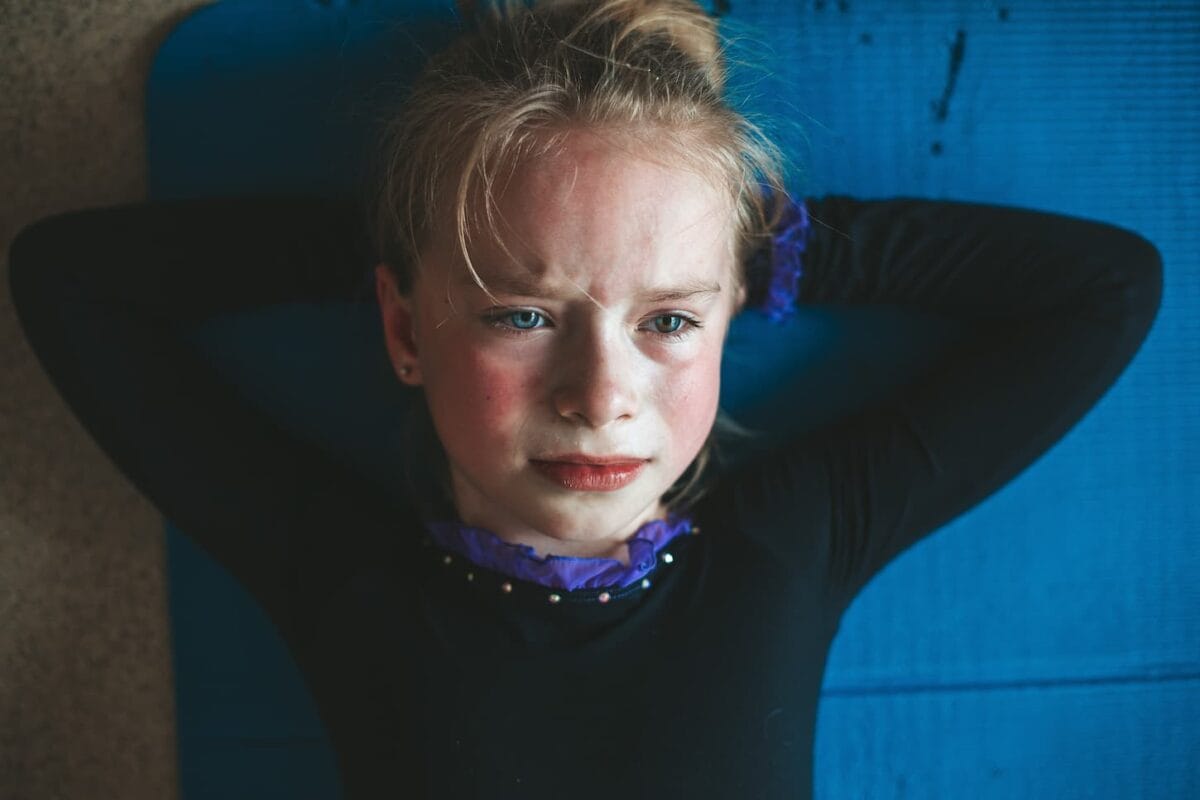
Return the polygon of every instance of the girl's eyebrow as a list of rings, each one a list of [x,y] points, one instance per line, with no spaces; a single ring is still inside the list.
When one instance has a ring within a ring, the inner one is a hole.
[[[565,295],[556,286],[544,284],[535,280],[513,275],[481,275],[485,286],[491,291],[503,294],[550,299],[568,299],[578,293],[572,286]],[[640,301],[657,303],[692,299],[720,294],[722,288],[720,284],[701,281],[688,281],[679,286],[661,287],[648,287],[638,292],[637,297]],[[473,278],[469,274],[460,281],[465,285],[479,288]]]
[[[699,297],[720,295],[721,287],[719,283],[693,283],[676,288],[649,288],[640,294],[642,299],[652,302],[666,302],[697,298]]]

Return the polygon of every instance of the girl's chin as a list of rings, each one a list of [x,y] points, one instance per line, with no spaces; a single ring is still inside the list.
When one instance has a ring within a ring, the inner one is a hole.
[[[462,518],[470,524],[489,529],[505,538],[551,539],[566,542],[627,539],[645,522],[666,516],[660,496],[669,486],[656,493],[649,483],[650,474],[643,474],[632,484],[616,491],[576,491],[559,487],[537,475],[524,475],[517,481],[489,492],[477,491],[473,482],[455,481],[455,504]]]

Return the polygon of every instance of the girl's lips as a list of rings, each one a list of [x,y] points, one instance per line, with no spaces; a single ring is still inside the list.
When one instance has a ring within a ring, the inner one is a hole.
[[[609,461],[598,463],[590,458],[588,463],[569,461],[552,461],[534,460],[530,462],[546,477],[565,488],[580,491],[612,491],[622,488],[635,480],[647,462],[643,460]]]

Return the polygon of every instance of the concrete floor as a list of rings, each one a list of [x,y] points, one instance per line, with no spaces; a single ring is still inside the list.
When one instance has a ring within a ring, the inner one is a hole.
[[[171,655],[165,591],[162,518],[101,453],[59,398],[24,339],[12,310],[6,277],[0,289],[0,597],[0,798],[173,798],[178,797]],[[174,24],[203,3],[196,0],[0,0],[0,234],[7,277],[7,247],[22,225],[60,210],[136,200],[145,196],[143,84],[156,49]]]

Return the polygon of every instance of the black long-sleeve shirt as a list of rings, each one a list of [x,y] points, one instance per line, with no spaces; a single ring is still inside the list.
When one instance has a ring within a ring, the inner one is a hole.
[[[610,797],[791,798],[811,796],[815,718],[826,657],[843,613],[860,589],[893,557],[1002,487],[1061,438],[1103,395],[1137,352],[1158,310],[1162,288],[1162,256],[1146,238],[1109,224],[1009,207],[903,198],[870,201],[830,195],[805,200],[813,221],[801,285],[802,304],[893,304],[969,322],[971,333],[931,370],[878,404],[787,442],[726,474],[692,511],[701,535],[680,537],[650,575],[652,588],[606,604],[546,601],[546,587],[443,559],[423,539],[419,515],[329,454],[288,434],[218,375],[182,334],[186,327],[218,313],[288,302],[354,300],[370,258],[354,203],[301,198],[186,201],[74,212],[40,221],[23,231],[10,250],[11,293],[27,338],[56,387],[100,446],[162,513],[207,550],[250,590],[278,627],[302,671],[337,754],[348,797],[606,798]]]

